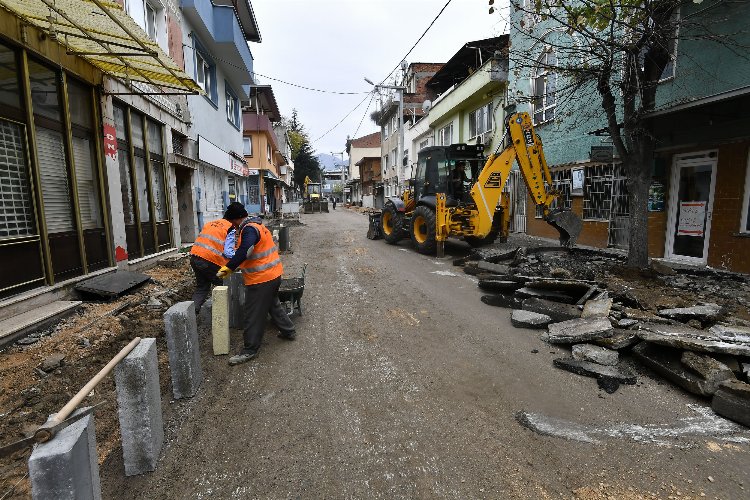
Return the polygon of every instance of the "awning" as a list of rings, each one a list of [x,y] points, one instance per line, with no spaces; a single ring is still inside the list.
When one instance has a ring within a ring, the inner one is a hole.
[[[264,170],[264,176],[271,179],[276,181],[280,181],[280,178],[277,176],[272,172],[268,170]]]
[[[67,53],[81,57],[108,75],[127,81],[144,82],[156,87],[152,92],[137,91],[133,93],[203,93],[197,83],[181,70],[114,1],[109,0],[0,0],[0,6],[20,19],[44,32],[67,49]]]

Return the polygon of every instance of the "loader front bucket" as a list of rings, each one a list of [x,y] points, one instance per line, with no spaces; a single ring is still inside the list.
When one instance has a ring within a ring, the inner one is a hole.
[[[559,241],[562,246],[570,248],[574,246],[579,235],[582,229],[582,220],[574,213],[567,209],[555,209],[547,214],[546,221],[556,229],[560,235]]]

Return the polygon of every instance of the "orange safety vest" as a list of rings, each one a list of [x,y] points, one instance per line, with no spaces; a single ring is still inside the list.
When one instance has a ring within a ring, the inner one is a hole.
[[[244,284],[249,285],[259,284],[273,280],[279,277],[283,274],[283,267],[278,252],[278,248],[273,239],[271,232],[263,225],[245,220],[240,226],[237,231],[239,234],[237,246],[241,245],[242,231],[246,225],[251,225],[259,231],[260,239],[254,246],[252,253],[238,266],[237,271],[242,272]]]
[[[220,266],[225,266],[229,260],[223,255],[224,245],[228,232],[233,227],[232,223],[225,219],[219,219],[206,223],[201,232],[196,239],[191,249],[190,253],[206,260]]]

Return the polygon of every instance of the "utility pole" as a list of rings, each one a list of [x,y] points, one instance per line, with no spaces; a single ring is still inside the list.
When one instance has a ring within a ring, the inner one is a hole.
[[[403,103],[404,92],[407,88],[405,86],[389,85],[377,85],[365,77],[364,81],[374,86],[375,90],[382,89],[389,89],[397,91],[398,105],[398,113],[399,133],[397,151],[397,165],[396,167],[397,175],[398,180],[398,174],[403,167],[404,136]]]

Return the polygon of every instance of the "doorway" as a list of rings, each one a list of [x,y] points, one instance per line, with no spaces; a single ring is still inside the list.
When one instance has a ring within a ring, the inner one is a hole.
[[[665,251],[665,257],[670,260],[702,265],[707,264],[707,254],[710,234],[717,160],[717,151],[709,151],[677,155],[674,159],[670,189],[668,227]]]
[[[175,167],[175,175],[177,192],[178,214],[180,238],[182,243],[193,242],[196,236],[195,218],[193,197],[192,180],[193,171],[187,168]]]

